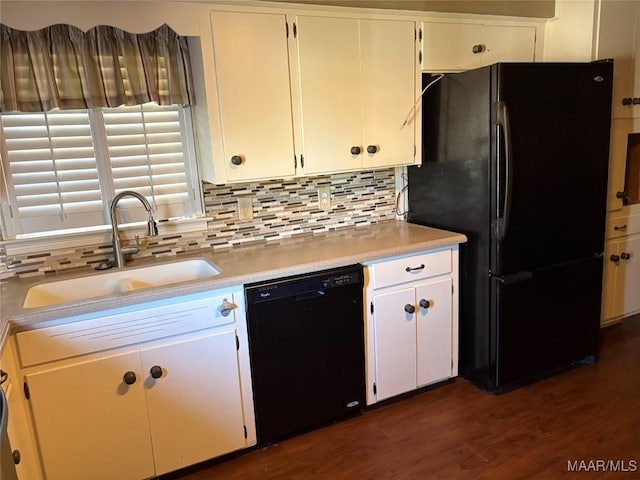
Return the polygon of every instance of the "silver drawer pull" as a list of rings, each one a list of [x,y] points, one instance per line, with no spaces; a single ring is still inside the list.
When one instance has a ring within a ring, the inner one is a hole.
[[[618,226],[614,226],[614,230],[617,231],[626,231],[627,227],[627,226],[625,223],[624,225]]]
[[[426,265],[422,264],[420,266],[416,267],[406,267],[405,271],[409,273],[410,272],[420,271],[424,269]]]

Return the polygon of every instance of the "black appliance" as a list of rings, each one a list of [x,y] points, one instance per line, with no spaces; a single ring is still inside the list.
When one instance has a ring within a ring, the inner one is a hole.
[[[361,412],[365,402],[364,320],[363,315],[363,272],[361,264],[275,280],[246,286],[247,316],[257,439],[260,443]]]
[[[447,75],[425,92],[422,101],[423,129],[423,166],[408,168],[408,221],[466,233],[468,241],[461,250],[460,341],[459,373],[483,389],[499,392],[575,363],[597,361],[599,337],[613,70],[612,61],[585,63],[501,63],[461,73]],[[424,86],[435,79],[424,73]]]

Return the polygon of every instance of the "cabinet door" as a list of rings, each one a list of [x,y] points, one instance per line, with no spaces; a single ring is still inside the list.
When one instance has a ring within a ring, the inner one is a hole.
[[[361,131],[361,81],[358,19],[298,15],[296,19],[297,29],[300,101],[302,122],[302,149],[304,157],[304,173],[309,174],[359,169],[362,164],[362,154],[351,154],[351,147],[362,148]]]
[[[25,377],[29,386],[31,407],[46,480],[118,480],[150,478],[155,474],[147,418],[139,353],[135,351],[30,374]],[[126,386],[122,376],[129,371],[137,376],[135,383]]]
[[[43,478],[35,446],[33,432],[29,415],[27,401],[22,391],[22,385],[18,378],[12,338],[6,338],[0,357],[0,367],[7,375],[7,381],[0,386],[6,393],[7,409],[9,413],[7,419],[7,435],[11,448],[11,452],[18,451],[20,455],[20,462],[14,466],[19,479],[37,480]],[[0,479],[2,475],[2,469],[0,464]],[[9,461],[13,463],[13,458],[9,457]],[[0,463],[5,459],[0,457]],[[6,452],[0,452],[1,456]]]
[[[480,60],[481,65],[489,65],[499,62],[533,62],[535,57],[536,27],[519,26],[485,25],[483,29],[483,44],[485,47]]]
[[[142,350],[141,354],[156,472],[159,475],[245,447],[243,415],[238,368],[235,331],[221,333]],[[152,367],[161,367],[160,378],[152,378]]]
[[[499,62],[534,62],[535,52],[536,28],[532,26],[487,25],[456,23],[441,23],[423,22],[423,59],[422,70],[436,72],[448,72],[466,70]]]
[[[402,126],[415,101],[416,87],[415,22],[409,21],[380,20],[360,20],[360,42],[362,69],[362,128],[363,168],[377,168],[414,162],[415,154],[414,142],[415,122]],[[369,147],[375,147],[375,153],[368,153]]]
[[[284,13],[254,13],[214,11],[211,15],[216,77],[219,99],[219,112],[223,138],[224,163],[227,179],[233,181],[291,176],[295,174],[291,94],[290,87],[288,48]],[[231,159],[236,155],[242,162],[236,166]]]
[[[11,413],[7,417],[7,436],[2,438],[1,441],[9,441],[10,448],[2,448],[0,451],[0,479],[2,474],[1,462],[9,462],[13,465],[14,461],[11,452],[20,452],[21,458],[20,463],[15,465],[16,474],[21,478],[29,478],[38,479],[39,477],[32,449],[28,448],[30,441],[27,430],[27,424],[23,415],[23,408],[20,402],[20,397],[21,393],[10,381],[0,386],[5,392],[7,411]]]
[[[405,305],[415,306],[415,289],[411,287],[387,293],[376,295],[373,300],[374,304],[374,320],[375,336],[377,401],[382,400],[412,390],[416,388],[416,315],[405,311]]]
[[[416,287],[417,311],[417,385],[422,386],[451,377],[452,359],[452,280],[448,278]]]
[[[422,70],[433,72],[445,72],[460,71],[474,68],[480,65],[480,54],[473,51],[473,46],[482,44],[482,25],[472,24],[452,23],[423,22],[423,53]]]
[[[604,254],[603,290],[602,305],[602,319],[601,323],[606,324],[610,320],[621,315],[621,312],[617,311],[616,306],[616,285],[619,263],[615,261],[611,258],[619,255],[618,247],[619,241],[610,241],[606,243]]]
[[[619,242],[618,253],[620,260],[617,266],[615,294],[616,300],[616,313],[620,315],[627,315],[640,310],[640,297],[638,287],[640,284],[640,237],[634,237]]]

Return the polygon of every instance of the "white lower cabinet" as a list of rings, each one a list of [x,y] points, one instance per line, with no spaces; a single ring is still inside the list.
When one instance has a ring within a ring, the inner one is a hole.
[[[46,480],[93,478],[105,478],[140,479],[152,477],[154,473],[153,459],[149,431],[143,382],[139,380],[128,387],[122,379],[125,372],[136,373],[140,377],[140,357],[138,351],[44,371],[26,376],[36,431]]]
[[[25,405],[21,382],[18,379],[18,369],[16,365],[13,344],[7,340],[2,347],[0,358],[0,368],[5,373],[2,377],[3,381],[0,387],[4,390],[7,401],[7,409],[9,413],[7,419],[7,434],[18,480],[37,480],[42,477],[39,460],[35,445],[35,440],[29,419],[29,414]],[[2,478],[3,466],[0,464],[0,478]],[[0,458],[1,463],[5,458]]]
[[[165,345],[141,351],[142,368],[156,474],[161,474],[245,447],[244,423],[239,372],[238,368],[235,331],[228,331],[192,340]],[[162,375],[158,380],[152,378],[155,367],[160,367]]]
[[[608,241],[605,250],[605,260],[603,298],[603,310],[602,321],[603,325],[614,322],[624,317],[640,312],[640,296],[637,291],[640,284],[640,235],[636,235]]]
[[[127,480],[137,480],[155,477],[256,443],[242,290],[237,290],[214,297],[65,324],[16,334],[16,342],[23,367],[23,378],[44,475],[47,480]],[[147,337],[154,328],[160,330],[163,323],[171,326],[171,331],[185,330],[180,334],[131,345],[139,333]],[[85,346],[102,342],[105,336],[120,348],[88,353]],[[28,362],[43,360],[35,353],[48,343],[53,343],[51,361],[33,365]],[[200,328],[208,323],[212,328]]]
[[[452,279],[447,278],[421,285],[416,288],[416,302],[419,308],[416,309],[416,324],[417,332],[416,343],[418,347],[417,356],[417,387],[424,386],[451,377],[453,364],[452,358],[453,330],[452,322],[453,284]]]
[[[367,266],[366,304],[367,312],[367,403],[371,404],[457,375],[458,316],[457,299],[457,277],[458,252],[457,247],[433,252],[427,252],[402,258],[378,262]]]
[[[26,375],[33,415],[47,480],[84,478],[125,479],[141,479],[175,470],[244,447],[243,418],[236,354],[235,332],[227,332],[171,343],[46,370]]]

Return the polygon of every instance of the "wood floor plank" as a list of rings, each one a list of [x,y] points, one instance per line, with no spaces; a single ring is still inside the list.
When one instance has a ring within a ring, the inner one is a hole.
[[[273,445],[203,464],[162,478],[169,480],[298,480],[344,479],[351,480],[482,479],[620,479],[640,479],[640,315],[603,330],[600,360],[596,365],[585,365],[501,395],[487,394],[461,379],[384,406],[367,410],[363,415],[285,440]],[[622,461],[617,466],[637,467],[636,472],[568,472],[568,461]]]

